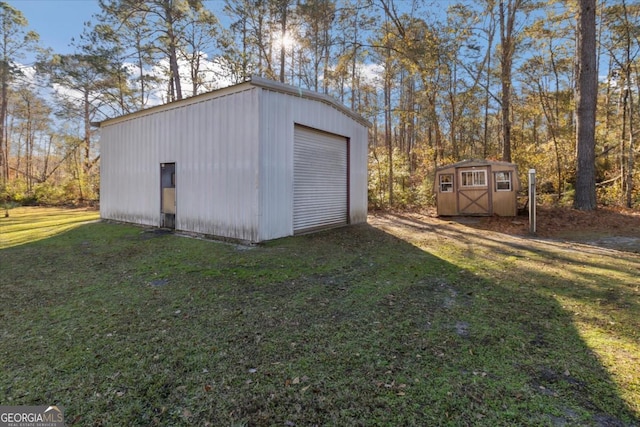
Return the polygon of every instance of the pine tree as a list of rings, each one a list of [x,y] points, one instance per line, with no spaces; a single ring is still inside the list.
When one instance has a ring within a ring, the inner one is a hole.
[[[576,184],[574,204],[575,209],[588,211],[595,210],[597,205],[595,186],[595,117],[597,97],[596,36],[596,0],[579,0],[577,26],[576,77],[576,143],[577,151]]]

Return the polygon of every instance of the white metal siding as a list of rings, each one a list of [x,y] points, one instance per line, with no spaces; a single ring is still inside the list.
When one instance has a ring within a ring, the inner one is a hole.
[[[345,138],[296,125],[294,143],[294,203],[293,212],[294,232],[346,224],[348,216],[347,196],[348,192],[347,163],[347,142]]]
[[[106,124],[101,130],[102,164],[104,168],[101,181],[101,214],[103,218],[156,226],[160,225],[160,163],[176,163],[176,229],[252,241],[258,241],[258,125],[254,118],[257,114],[259,89],[250,87],[242,91],[187,104],[168,105],[162,110],[138,115],[129,119]]]
[[[349,136],[349,163],[348,167],[349,201],[348,223],[355,224],[366,222],[367,216],[367,182],[368,128],[330,105],[293,94],[287,94],[272,90],[264,89],[260,96],[260,179],[260,238],[266,240],[294,234],[293,213],[294,123],[337,135]]]
[[[350,134],[349,149],[349,219],[350,224],[364,223],[367,221],[368,207],[368,128],[364,126],[353,124]]]
[[[293,214],[294,196],[294,128],[297,124],[349,138],[347,222],[354,224],[367,221],[367,126],[343,108],[306,91],[260,80],[255,84],[250,82],[103,122],[101,126],[101,214],[103,218],[156,226],[160,224],[160,201],[159,164],[176,162],[177,229],[258,242],[294,234]]]

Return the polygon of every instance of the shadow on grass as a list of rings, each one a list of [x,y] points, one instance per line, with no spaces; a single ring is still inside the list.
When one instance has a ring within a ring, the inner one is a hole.
[[[6,248],[49,238],[53,236],[64,232],[81,224],[98,220],[99,214],[96,210],[79,209],[34,207],[17,208],[11,217],[4,217],[0,218],[0,249]]]
[[[472,241],[467,247],[477,256],[477,267],[466,268],[434,255],[468,236],[451,234],[449,242],[420,243],[419,229],[411,230],[412,238],[404,240],[373,226],[363,225],[270,242],[248,251],[231,245],[164,235],[151,239],[137,227],[99,223],[82,226],[50,239],[0,251],[0,291],[3,296],[0,401],[11,405],[57,404],[64,407],[67,425],[209,425],[213,426],[328,425],[571,425],[619,426],[638,425],[637,413],[626,403],[618,386],[575,328],[573,316],[541,284],[558,278],[531,268],[497,277],[472,270],[493,269],[486,251]],[[526,276],[528,283],[513,280],[518,275]],[[503,257],[513,249],[503,248]]]
[[[614,333],[624,335],[627,340],[640,341],[640,332],[637,318],[640,313],[640,300],[637,281],[640,268],[640,257],[635,254],[587,245],[509,236],[500,233],[484,232],[472,232],[464,227],[458,227],[440,223],[435,226],[410,217],[396,215],[394,219],[410,229],[436,234],[456,242],[462,249],[461,255],[468,259],[477,258],[484,270],[495,269],[494,276],[499,280],[510,280],[534,287],[540,292],[551,297],[562,296],[568,300],[598,306],[602,315],[614,311],[617,325]],[[593,314],[591,320],[598,319]]]
[[[640,254],[640,216],[637,211],[630,209],[606,207],[600,207],[595,211],[583,211],[562,207],[538,206],[537,221],[537,233],[539,237],[577,242],[596,247]],[[451,217],[450,221],[463,222],[469,227],[480,230],[485,229],[497,229],[504,230],[510,234],[528,236],[529,232],[528,215],[516,217],[477,217],[470,221],[463,217]]]

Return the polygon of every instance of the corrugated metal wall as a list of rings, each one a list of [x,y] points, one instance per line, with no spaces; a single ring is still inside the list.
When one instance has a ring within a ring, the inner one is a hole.
[[[258,239],[258,122],[251,117],[257,117],[259,88],[250,89],[230,95],[207,99],[200,102],[172,108],[105,125],[101,130],[102,154],[101,212],[103,218],[157,226],[160,213],[160,163],[176,162],[176,229],[253,241]]]
[[[332,106],[307,98],[264,89],[261,96],[261,105],[260,116],[261,130],[260,159],[262,167],[260,176],[261,184],[261,216],[260,237],[265,240],[294,234],[293,213],[293,185],[294,165],[293,152],[294,128],[296,124],[349,138],[349,223],[353,224],[366,222],[367,214],[367,178],[368,128],[354,120]]]
[[[368,128],[326,102],[269,89],[270,84],[256,85],[246,83],[241,85],[105,122],[101,127],[101,214],[103,218],[156,226],[160,225],[160,163],[176,163],[176,229],[252,241],[268,240],[293,234],[293,153],[294,125],[298,124],[346,137],[349,141],[349,223],[365,222],[367,215],[367,158]]]

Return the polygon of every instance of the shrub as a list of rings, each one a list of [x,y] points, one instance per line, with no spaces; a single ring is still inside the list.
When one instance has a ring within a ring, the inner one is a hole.
[[[39,184],[34,187],[34,197],[38,204],[49,205],[60,205],[65,204],[69,202],[68,198],[63,188],[53,185],[49,183],[45,182]]]

